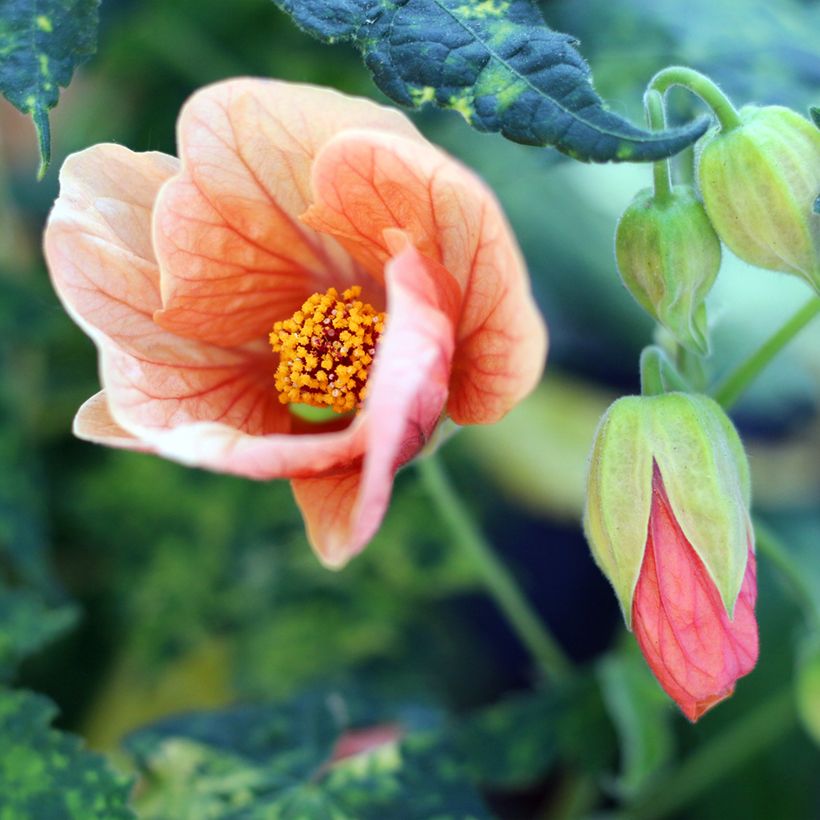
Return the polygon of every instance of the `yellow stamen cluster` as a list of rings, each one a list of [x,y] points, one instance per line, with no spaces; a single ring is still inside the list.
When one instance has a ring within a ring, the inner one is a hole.
[[[341,414],[359,407],[365,398],[367,378],[380,336],[384,330],[385,314],[358,299],[362,287],[354,286],[344,291],[341,298],[335,288],[311,296],[291,318],[276,322],[269,338],[274,351],[280,355],[280,362],[275,374],[275,384],[283,404],[300,403],[318,407],[327,407]]]

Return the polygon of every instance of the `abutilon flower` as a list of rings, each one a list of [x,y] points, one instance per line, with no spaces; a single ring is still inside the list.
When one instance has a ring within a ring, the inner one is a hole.
[[[73,428],[78,437],[107,445],[154,453],[190,465],[259,479],[290,478],[310,539],[323,563],[339,567],[364,547],[377,530],[389,502],[394,472],[419,452],[446,413],[459,424],[494,423],[531,390],[542,372],[547,333],[533,301],[519,248],[494,196],[475,175],[426,141],[400,112],[324,89],[259,79],[237,79],[199,90],[183,107],[178,124],[179,159],[160,153],[135,153],[117,145],[97,145],[67,158],[60,175],[61,190],[45,232],[45,254],[54,285],[68,312],[97,345],[102,389],[79,409]],[[332,420],[310,421],[290,409],[296,403],[337,411]]]
[[[616,591],[626,621],[659,683],[692,722],[733,693],[736,681],[754,668],[758,654],[758,634],[754,611],[756,596],[756,568],[753,533],[749,517],[750,489],[748,466],[738,435],[718,404],[707,397],[673,393],[659,396],[621,398],[610,407],[600,424],[590,463],[585,529],[594,557]]]

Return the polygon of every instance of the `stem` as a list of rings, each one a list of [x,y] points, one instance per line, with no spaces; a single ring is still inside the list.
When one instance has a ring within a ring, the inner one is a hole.
[[[699,97],[712,109],[720,124],[722,131],[728,131],[741,125],[741,121],[738,113],[727,96],[721,90],[710,78],[688,67],[672,66],[661,70],[650,81],[648,89],[657,91],[663,95],[671,86],[682,86]]]
[[[643,349],[640,358],[641,390],[642,396],[658,395],[671,391],[692,392],[691,386],[680,374],[660,347],[652,345]]]
[[[663,97],[658,91],[651,89],[645,93],[644,104],[647,121],[651,130],[658,131],[665,130],[666,124]],[[671,196],[672,185],[669,160],[665,159],[653,163],[654,196],[657,201],[662,202],[668,201]]]
[[[724,379],[713,391],[713,398],[726,409],[732,406],[752,382],[777,354],[806,326],[820,313],[820,297],[813,297],[787,320],[784,325],[766,341],[748,358]]]
[[[431,501],[459,544],[470,556],[483,581],[488,592],[505,615],[521,640],[545,672],[555,681],[565,679],[571,671],[570,662],[522,593],[510,573],[499,559],[469,514],[434,454],[417,460],[417,468]]]
[[[663,109],[663,94],[650,88],[643,97],[643,105],[649,127],[653,131],[662,131],[666,126],[666,116]],[[672,195],[672,176],[667,158],[652,163],[652,175],[655,185],[655,199],[659,202],[667,202]]]
[[[760,553],[766,556],[777,568],[790,587],[794,597],[798,601],[806,616],[809,620],[814,622],[815,626],[820,630],[820,601],[817,601],[802,571],[794,562],[787,547],[783,543],[778,536],[759,520],[755,519],[754,524],[757,547]]]
[[[655,781],[637,800],[635,804],[620,815],[621,820],[652,820],[673,814],[723,778],[785,735],[795,725],[796,715],[791,688],[789,686],[734,723],[720,734],[707,741],[672,773]]]

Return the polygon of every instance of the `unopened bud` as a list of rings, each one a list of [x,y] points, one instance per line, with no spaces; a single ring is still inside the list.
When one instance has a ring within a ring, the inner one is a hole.
[[[679,184],[665,196],[657,198],[651,188],[639,192],[622,216],[617,226],[615,247],[618,269],[625,285],[642,307],[670,332],[679,343],[696,352],[709,353],[705,299],[717,276],[721,261],[720,242],[693,188]]]
[[[749,478],[747,462],[739,438],[721,408],[708,397],[673,393],[655,396],[622,398],[612,405],[601,422],[591,457],[584,527],[594,557],[617,594],[627,625],[633,628],[641,650],[658,681],[691,720],[696,720],[709,708],[732,693],[737,679],[753,669],[759,652],[755,617],[756,575],[752,530],[749,517]]]
[[[698,161],[698,179],[706,210],[721,240],[741,259],[759,267],[796,274],[820,292],[820,216],[814,209],[820,191],[820,131],[814,124],[788,108],[777,106],[745,106],[739,113],[741,125],[725,130],[713,130],[703,138]]]

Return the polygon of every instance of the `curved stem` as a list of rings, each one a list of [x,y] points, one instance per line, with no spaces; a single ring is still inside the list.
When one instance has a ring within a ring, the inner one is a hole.
[[[417,460],[417,469],[431,501],[449,528],[455,540],[470,556],[488,591],[511,624],[522,642],[538,662],[544,672],[555,681],[566,678],[572,667],[562,650],[533,609],[508,571],[478,528],[454,490],[445,472],[434,454]]]
[[[783,326],[766,341],[748,358],[725,378],[712,392],[713,398],[726,409],[732,406],[747,388],[776,355],[806,326],[820,313],[820,297],[813,297],[787,320]]]
[[[671,391],[692,392],[691,386],[673,365],[661,348],[656,345],[651,345],[643,349],[640,358],[641,390],[642,396],[658,395]]]
[[[727,96],[721,90],[710,78],[690,68],[681,66],[672,66],[661,70],[650,81],[648,89],[657,91],[663,95],[671,86],[682,86],[699,97],[712,109],[720,124],[722,131],[728,131],[742,124],[738,113]]]
[[[663,97],[657,90],[649,89],[644,96],[644,104],[647,121],[651,130],[658,131],[665,130],[666,124]],[[670,198],[672,186],[671,181],[670,164],[668,158],[653,163],[654,195],[656,200],[660,202],[666,201]]]
[[[758,519],[754,519],[754,525],[758,552],[764,555],[775,565],[790,587],[794,596],[798,601],[807,618],[814,622],[815,626],[820,630],[820,602],[815,597],[801,570],[794,562],[787,547],[783,544],[779,537]]]
[[[619,815],[620,820],[652,820],[672,815],[747,761],[780,739],[796,725],[796,714],[791,687],[787,687],[765,702],[733,723],[725,730],[703,744],[686,760],[667,776],[654,781],[649,789],[639,796],[632,806]]]

